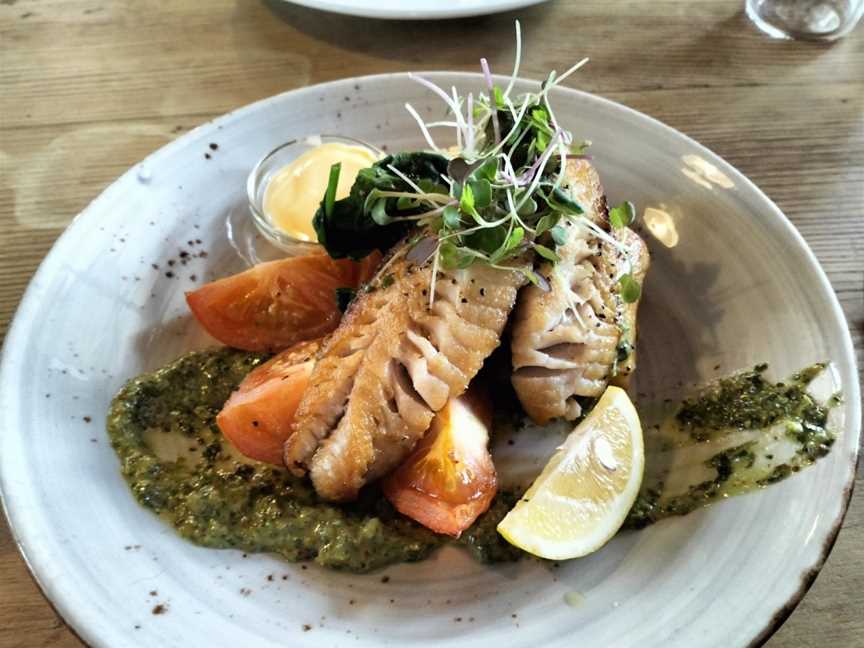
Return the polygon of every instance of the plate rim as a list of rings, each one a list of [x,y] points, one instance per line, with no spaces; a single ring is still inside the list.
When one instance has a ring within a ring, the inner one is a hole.
[[[342,0],[281,0],[285,3],[303,7],[308,9],[349,16],[385,20],[411,20],[422,21],[443,20],[502,13],[513,10],[527,8],[550,0],[495,0],[493,5],[479,0],[475,0],[469,5],[446,10],[427,9],[423,10],[405,10],[397,8],[377,8],[371,1],[366,7],[347,4]]]
[[[805,565],[800,574],[800,586],[771,616],[763,627],[747,644],[748,648],[759,648],[772,636],[792,613],[811,587],[831,552],[841,529],[851,501],[860,451],[861,415],[861,394],[858,364],[847,319],[831,284],[817,257],[796,227],[776,204],[749,178],[721,156],[684,133],[647,114],[596,94],[569,87],[558,87],[555,92],[576,95],[587,101],[593,101],[648,123],[669,135],[679,138],[695,149],[708,155],[721,166],[723,171],[755,193],[768,207],[777,226],[786,231],[803,252],[829,300],[835,318],[844,323],[842,339],[843,354],[850,366],[852,382],[849,386],[851,415],[841,433],[854,436],[853,451],[848,459],[850,475],[841,493],[842,502],[828,533],[823,539],[822,551],[809,566]],[[272,103],[291,95],[311,94],[324,88],[375,82],[393,82],[409,80],[411,73],[433,79],[442,77],[464,83],[483,82],[482,73],[440,70],[426,71],[383,73],[341,78],[287,90],[239,107],[202,123],[176,139],[155,150],[123,172],[85,206],[72,220],[54,242],[28,283],[8,327],[0,353],[0,411],[7,411],[8,390],[1,388],[10,381],[12,349],[22,346],[17,339],[26,337],[26,314],[35,306],[38,284],[65,239],[82,227],[86,215],[110,192],[118,191],[120,183],[142,166],[152,166],[153,160],[185,146],[198,135],[238,118],[250,116]],[[93,636],[84,624],[77,621],[72,601],[56,599],[35,561],[25,539],[16,526],[8,497],[3,465],[0,460],[0,506],[5,516],[14,543],[30,574],[46,601],[76,637],[88,644],[98,643],[99,637]],[[536,79],[517,77],[519,83],[540,84]],[[502,75],[492,75],[499,80],[510,79]]]

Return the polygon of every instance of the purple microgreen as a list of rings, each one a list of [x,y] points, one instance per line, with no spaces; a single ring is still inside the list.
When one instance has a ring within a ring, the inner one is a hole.
[[[481,58],[480,61],[481,68],[488,88],[491,92],[494,86],[492,77],[490,69],[488,62],[486,58]]]
[[[551,287],[547,279],[541,274],[536,272],[532,269],[528,268],[520,268],[519,270],[526,278],[530,282],[544,292],[550,292]]]
[[[487,86],[490,92],[490,102],[494,96],[494,106],[491,106],[491,116],[493,128],[494,143],[497,145],[500,140],[500,129],[497,112],[503,102],[503,98],[501,94],[500,88],[494,85],[488,62],[485,58],[481,58],[480,61],[481,66]]]
[[[462,183],[472,174],[472,172],[483,164],[482,160],[470,163],[461,157],[451,159],[448,163],[447,172],[453,182]]]
[[[439,267],[450,270],[479,262],[498,269],[523,272],[530,282],[549,291],[549,279],[534,272],[530,264],[538,258],[554,262],[559,259],[555,249],[566,243],[568,231],[559,223],[563,215],[586,224],[590,232],[605,241],[611,235],[582,216],[582,209],[565,188],[567,159],[583,155],[587,144],[573,145],[573,135],[560,127],[551,104],[551,91],[586,62],[582,60],[559,77],[551,72],[539,90],[511,97],[521,63],[522,49],[521,24],[516,21],[516,50],[512,76],[503,91],[494,81],[487,58],[480,61],[485,88],[479,95],[468,93],[461,97],[454,86],[449,94],[427,79],[412,74],[412,78],[443,100],[453,118],[425,124],[415,110],[411,110],[430,146],[437,149],[427,129],[433,125],[455,128],[462,155],[448,162],[444,179],[449,188],[418,186],[399,176],[416,194],[406,191],[380,196],[368,205],[376,221],[416,219],[427,234],[408,250],[410,260],[426,264],[434,255],[433,276]],[[518,258],[527,265],[527,270],[508,266],[502,262]],[[508,118],[507,133],[501,133],[505,122],[499,118]]]
[[[438,241],[437,237],[429,236],[425,236],[416,243],[406,256],[406,260],[416,265],[424,265],[435,252],[438,246]]]

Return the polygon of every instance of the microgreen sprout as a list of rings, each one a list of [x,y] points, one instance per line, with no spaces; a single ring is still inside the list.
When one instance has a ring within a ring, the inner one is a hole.
[[[626,201],[609,210],[609,218],[611,226],[615,229],[622,229],[627,227],[633,223],[635,219],[635,208],[632,202]]]
[[[460,97],[455,87],[445,91],[431,80],[418,75],[410,76],[446,103],[447,118],[426,124],[414,108],[407,106],[431,148],[442,152],[430,130],[443,128],[455,130],[459,157],[450,160],[443,180],[448,194],[432,196],[407,178],[402,178],[415,195],[412,204],[405,197],[403,204],[412,206],[425,201],[431,209],[411,216],[429,232],[420,254],[408,255],[432,263],[433,270],[462,268],[478,262],[522,273],[534,284],[548,290],[548,280],[533,270],[533,259],[540,258],[555,264],[560,260],[556,249],[567,242],[566,225],[587,227],[592,234],[626,254],[624,246],[600,225],[590,221],[565,187],[567,157],[584,157],[588,142],[573,143],[572,134],[561,127],[551,104],[550,93],[588,61],[584,58],[560,75],[552,71],[537,91],[516,95],[514,91],[521,63],[522,47],[521,25],[516,21],[516,53],[512,75],[504,88],[496,84],[487,59],[480,60],[485,90]],[[613,227],[630,225],[634,211],[629,202],[611,216]]]
[[[573,135],[558,122],[551,101],[552,92],[588,61],[584,58],[560,75],[552,71],[536,91],[515,94],[522,53],[521,25],[516,21],[516,54],[511,75],[504,88],[496,82],[486,58],[480,60],[484,89],[461,96],[455,87],[445,89],[419,74],[409,76],[440,99],[446,106],[446,117],[427,123],[410,103],[404,106],[416,121],[432,153],[410,153],[380,161],[361,180],[361,187],[332,222],[325,222],[335,208],[329,191],[322,206],[323,216],[316,216],[316,230],[330,234],[339,255],[357,257],[370,246],[351,248],[350,229],[368,221],[393,233],[389,241],[416,225],[418,234],[406,256],[415,264],[432,264],[433,284],[440,270],[462,269],[477,263],[523,274],[527,280],[544,290],[549,290],[549,278],[534,270],[535,260],[557,264],[569,235],[568,227],[588,229],[591,235],[620,252],[619,294],[624,302],[638,298],[639,284],[633,279],[628,249],[618,239],[614,231],[631,225],[636,214],[633,205],[625,202],[610,211],[611,232],[588,217],[567,186],[567,159],[586,157],[587,142],[574,143]],[[450,156],[436,137],[439,129],[454,131],[458,152]],[[434,288],[430,292],[430,308],[434,303]],[[338,179],[338,170],[334,170],[331,185]]]
[[[619,280],[621,300],[627,303],[631,303],[635,302],[640,298],[641,292],[641,288],[638,282],[634,279],[630,273],[623,274]]]

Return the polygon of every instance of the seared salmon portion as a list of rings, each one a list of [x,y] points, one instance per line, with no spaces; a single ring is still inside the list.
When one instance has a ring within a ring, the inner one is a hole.
[[[536,423],[543,424],[554,418],[579,419],[585,404],[599,397],[610,382],[635,369],[635,357],[629,352],[635,344],[637,303],[625,304],[618,295],[618,278],[629,260],[633,277],[641,284],[649,264],[647,249],[639,236],[628,228],[610,231],[605,196],[595,169],[586,160],[569,160],[568,165],[568,187],[571,197],[584,209],[584,216],[597,226],[592,228],[576,219],[565,222],[566,241],[555,250],[561,260],[554,265],[544,261],[537,270],[549,280],[550,290],[545,292],[536,286],[527,286],[522,290],[515,310],[511,344],[513,367],[512,383],[525,410]]]
[[[299,475],[308,472],[319,495],[332,501],[353,500],[361,487],[391,471],[410,453],[429,426],[435,413],[443,408],[449,399],[462,393],[498,344],[524,278],[520,273],[481,266],[437,272],[431,308],[432,270],[429,264],[419,267],[405,260],[405,248],[395,250],[392,260],[370,289],[359,294],[321,352],[295,416],[294,433],[285,443],[284,463]]]

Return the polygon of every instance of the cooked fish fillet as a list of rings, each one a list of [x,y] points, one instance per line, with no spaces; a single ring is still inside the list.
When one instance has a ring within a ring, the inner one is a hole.
[[[432,268],[413,266],[402,257],[391,263],[377,289],[358,296],[322,351],[296,415],[295,430],[285,446],[285,464],[300,475],[308,471],[319,495],[337,501],[352,500],[363,485],[391,471],[413,448],[429,426],[434,415],[453,396],[461,395],[491,352],[500,344],[500,337],[523,281],[522,274],[485,267],[438,272],[433,307],[428,307]]]
[[[618,346],[627,352],[626,358],[618,362],[614,374],[610,380],[611,384],[626,388],[629,383],[629,379],[636,367],[637,312],[640,300],[630,303],[618,302],[619,320],[622,331]],[[631,275],[642,286],[650,264],[650,258],[646,244],[638,234],[628,227],[614,233],[620,244],[624,246],[631,265]]]
[[[537,270],[549,279],[550,289],[547,293],[534,286],[528,286],[521,291],[515,311],[511,346],[514,372],[511,380],[524,409],[535,422],[543,424],[558,416],[573,421],[582,415],[584,401],[599,397],[618,371],[629,373],[635,366],[635,356],[629,356],[618,368],[616,360],[624,330],[631,348],[635,341],[637,304],[624,304],[617,295],[617,278],[624,254],[630,255],[634,278],[641,283],[649,263],[647,249],[639,236],[627,228],[600,236],[582,223],[571,222],[566,224],[567,240],[556,250],[561,260],[554,266],[546,262]],[[568,165],[568,187],[574,200],[582,206],[588,219],[608,231],[608,215],[605,197],[597,173],[586,160],[569,160]],[[618,239],[625,252],[609,242],[609,236]]]

